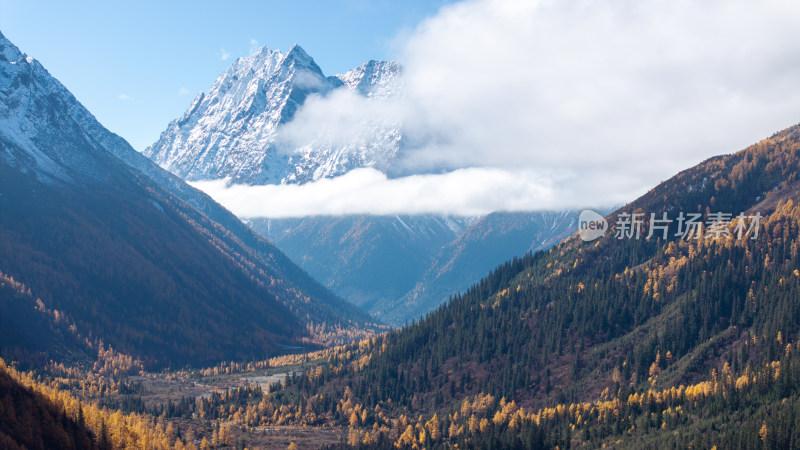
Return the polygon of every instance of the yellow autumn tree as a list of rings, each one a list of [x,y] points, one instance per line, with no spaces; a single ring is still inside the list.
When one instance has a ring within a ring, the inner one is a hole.
[[[358,445],[361,441],[361,436],[359,432],[356,428],[351,427],[349,430],[348,435],[348,445],[352,446],[353,447],[358,446]]]
[[[425,426],[430,436],[433,441],[437,441],[441,438],[440,423],[437,414],[433,414],[435,415],[427,422],[426,422]]]
[[[458,431],[458,427],[454,421],[452,422],[451,422],[448,428],[448,437],[452,439],[453,438],[458,436],[459,435]]]
[[[397,447],[404,447],[412,445],[415,441],[414,428],[410,425],[408,425],[405,430],[400,436],[396,444]]]
[[[478,430],[479,422],[476,416],[474,415],[475,414],[471,415],[469,420],[468,423],[468,428],[470,433],[476,433]]]
[[[485,433],[488,429],[490,425],[489,421],[485,418],[484,418],[480,420],[479,428],[481,433]]]

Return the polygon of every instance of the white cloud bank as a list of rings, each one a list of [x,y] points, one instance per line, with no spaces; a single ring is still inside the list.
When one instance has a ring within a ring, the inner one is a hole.
[[[556,196],[553,187],[554,180],[567,179],[577,181],[568,174],[545,174],[530,170],[515,170],[480,168],[459,169],[445,174],[415,175],[391,179],[381,172],[371,168],[354,169],[343,176],[300,185],[274,185],[254,186],[230,184],[227,180],[190,182],[193,186],[209,194],[239,217],[298,217],[315,215],[370,214],[378,215],[419,214],[482,215],[494,211],[529,211],[535,209],[555,209],[587,206],[584,202],[564,204],[563,199]],[[571,198],[581,199],[581,192],[593,188],[576,181],[571,187]],[[625,197],[619,196],[612,201],[621,201]]]
[[[421,24],[405,45],[404,60],[409,105],[415,110],[410,122],[409,134],[437,134],[440,144],[433,148],[423,145],[407,154],[409,163],[425,166],[532,166],[551,169],[626,171],[646,186],[708,156],[733,151],[800,120],[800,42],[797,32],[800,21],[800,1],[704,0],[574,0],[570,1],[476,0],[444,8],[437,16]]]
[[[589,205],[609,205],[633,199],[662,180],[711,156],[738,150],[800,120],[800,2],[792,0],[571,0],[472,0],[445,7],[401,41],[405,90],[401,100],[383,102],[338,95],[308,100],[294,118],[291,137],[300,143],[314,140],[314,130],[328,130],[345,139],[364,136],[364,127],[377,122],[402,122],[405,146],[400,164],[407,170],[463,169],[451,173],[388,180],[371,170],[304,186],[224,187],[224,181],[199,185],[235,212],[243,216],[364,213],[380,214],[436,212],[470,214],[481,211],[554,208]]]

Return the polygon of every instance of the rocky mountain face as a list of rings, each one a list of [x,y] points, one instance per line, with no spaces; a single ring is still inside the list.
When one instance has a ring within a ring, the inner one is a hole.
[[[318,284],[263,238],[257,235],[211,199],[158,167],[100,124],[38,61],[23,54],[0,34],[0,210],[0,281],[4,311],[21,311],[18,317],[35,319],[40,314],[53,314],[77,341],[98,339],[153,366],[195,364],[280,353],[284,347],[317,341],[313,331],[327,324],[329,329],[355,330],[368,322],[368,317]],[[33,352],[45,358],[64,342],[39,342],[47,333],[28,322],[3,329],[2,353],[18,355]]]

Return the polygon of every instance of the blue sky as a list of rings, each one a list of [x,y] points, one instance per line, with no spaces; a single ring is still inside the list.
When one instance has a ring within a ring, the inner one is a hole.
[[[254,42],[284,51],[296,43],[302,46],[328,75],[346,71],[370,59],[393,59],[397,52],[396,37],[409,33],[422,19],[435,14],[447,0],[370,1],[366,0],[320,1],[248,1],[226,2],[194,1],[138,1],[134,2],[100,1],[60,2],[32,0],[18,1],[0,0],[0,31],[24,52],[36,58],[57,78],[108,128],[124,137],[139,151],[154,142],[167,123],[182,114],[197,93],[208,89],[219,74],[238,57],[248,55]]]

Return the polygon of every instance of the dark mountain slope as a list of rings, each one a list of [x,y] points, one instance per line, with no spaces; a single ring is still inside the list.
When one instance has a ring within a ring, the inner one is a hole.
[[[374,320],[370,316],[333,293],[295,264],[265,238],[251,229],[230,212],[205,194],[193,188],[176,176],[159,167],[149,159],[136,151],[123,139],[107,130],[95,121],[89,121],[92,134],[100,137],[106,149],[122,160],[140,171],[172,194],[192,207],[187,209],[187,214],[195,221],[208,224],[218,236],[224,236],[239,257],[250,260],[245,266],[258,268],[259,272],[269,273],[279,282],[291,285],[298,293],[282,300],[312,329],[324,323],[333,327],[362,329]],[[315,336],[322,342],[343,342],[347,340],[344,336]]]
[[[116,174],[115,184],[63,185],[49,186],[5,166],[0,166],[0,203],[4,212],[0,220],[0,257],[3,272],[24,283],[50,308],[61,310],[73,319],[80,329],[102,338],[118,349],[152,362],[183,364],[192,361],[210,361],[277,352],[279,343],[293,343],[304,334],[299,322],[269,291],[256,282],[204,234],[210,231],[188,221],[184,211],[159,196],[157,186],[148,186],[153,192],[144,189],[123,164],[106,166],[107,172]],[[0,152],[8,149],[0,142]]]
[[[84,339],[77,333],[77,329],[70,330],[71,323],[64,317],[56,321],[56,313],[46,308],[41,300],[34,297],[28,287],[0,271],[0,327],[3,331],[0,335],[0,354],[10,361],[20,361],[26,368],[43,367],[52,360],[72,362],[73,361],[91,361],[97,356],[97,352],[92,350]]]
[[[260,357],[282,351],[283,346],[311,340],[334,341],[363,333],[367,316],[325,290],[279,252],[206,197],[164,173],[103,127],[36,60],[26,57],[0,35],[0,249],[0,272],[26,285],[33,298],[40,298],[47,309],[58,310],[88,339],[103,341],[152,365],[204,364],[222,360]],[[231,226],[230,230],[196,209],[193,204]],[[325,337],[308,333],[325,329]]]

